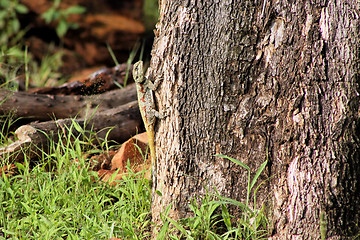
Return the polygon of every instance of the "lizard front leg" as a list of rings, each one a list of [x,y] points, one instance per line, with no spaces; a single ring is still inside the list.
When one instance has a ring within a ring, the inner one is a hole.
[[[146,85],[150,90],[154,91],[156,90],[163,79],[163,77],[159,76],[158,75],[153,83],[150,79],[147,79],[146,77]]]

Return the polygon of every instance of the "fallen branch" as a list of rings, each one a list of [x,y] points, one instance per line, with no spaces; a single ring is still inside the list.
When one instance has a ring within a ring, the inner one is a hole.
[[[47,121],[53,119],[58,119],[69,118],[77,116],[84,119],[89,114],[91,115],[96,108],[96,115],[107,110],[112,109],[132,101],[136,100],[136,90],[134,84],[132,84],[124,88],[103,93],[98,95],[88,96],[82,96],[78,95],[72,96],[64,96],[41,94],[31,94],[24,92],[14,92],[0,88],[0,115],[5,115],[13,111],[15,118],[19,118],[31,120]]]
[[[137,133],[141,125],[141,118],[137,103],[137,100],[124,105],[105,111],[100,112],[88,120],[82,119],[62,119],[55,121],[50,121],[39,123],[33,123],[22,126],[15,131],[15,135],[19,140],[10,145],[0,149],[0,159],[4,159],[10,155],[12,156],[10,160],[19,161],[23,160],[25,155],[31,158],[49,150],[49,142],[59,142],[59,136],[78,136],[84,133],[87,138],[90,134],[94,134],[95,139],[99,139],[93,143],[98,144],[107,137],[107,140],[113,140],[121,143]],[[86,131],[80,133],[74,126],[74,122],[78,125],[82,126]]]

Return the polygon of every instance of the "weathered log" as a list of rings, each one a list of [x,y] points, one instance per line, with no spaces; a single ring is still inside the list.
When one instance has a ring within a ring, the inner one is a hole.
[[[56,119],[68,118],[77,116],[84,119],[86,115],[91,114],[96,108],[96,112],[100,112],[115,108],[129,102],[136,100],[136,90],[133,84],[121,89],[112,91],[110,91],[99,95],[87,96],[59,96],[40,94],[31,94],[23,92],[12,92],[4,89],[0,89],[0,114],[7,114],[10,112],[14,112],[14,117],[32,120],[47,121],[47,120]]]
[[[20,161],[24,159],[25,154],[31,158],[35,157],[43,151],[46,152],[49,150],[49,142],[58,142],[61,137],[72,140],[72,138],[66,138],[72,134],[75,136],[80,136],[83,134],[88,137],[91,134],[95,134],[94,136],[98,141],[93,142],[93,144],[98,144],[104,140],[112,140],[120,143],[126,140],[131,136],[136,134],[139,130],[141,125],[141,117],[136,100],[124,105],[105,111],[100,112],[89,119],[62,119],[55,121],[50,121],[25,125],[19,128],[15,131],[15,135],[19,140],[10,145],[0,149],[0,159],[4,159],[10,155],[12,161]],[[74,122],[82,127],[86,131],[80,132],[74,126]]]

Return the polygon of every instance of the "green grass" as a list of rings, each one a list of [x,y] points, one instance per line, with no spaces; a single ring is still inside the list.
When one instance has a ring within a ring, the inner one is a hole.
[[[75,129],[80,133],[76,135],[62,136],[57,143],[52,142],[49,152],[41,154],[38,159],[26,160],[21,163],[15,163],[17,173],[7,175],[8,171],[3,171],[0,177],[0,239],[108,239],[112,237],[117,237],[123,239],[150,239],[151,232],[154,225],[151,221],[151,182],[144,178],[145,172],[133,173],[129,166],[129,173],[114,186],[101,182],[96,172],[91,171],[88,156],[110,150],[105,140],[103,146],[95,147],[93,133],[84,130],[84,126],[80,126],[74,121],[69,130]],[[176,221],[168,217],[170,206],[161,214],[162,225],[157,239],[265,239],[269,224],[264,212],[264,206],[256,210],[256,192],[253,188],[266,163],[264,163],[256,173],[254,179],[249,179],[247,204],[223,197],[216,193],[211,193],[193,198],[189,207],[193,213],[192,217]],[[13,133],[8,130],[15,121],[10,118],[5,120],[0,135],[0,146],[8,143],[7,139]],[[231,216],[228,211],[230,204],[241,210],[240,216]],[[11,156],[0,163],[0,169],[11,166]],[[254,197],[252,202],[250,196],[251,191]],[[225,156],[221,156],[237,163],[239,163]],[[242,166],[249,170],[246,165]]]
[[[116,235],[126,239],[142,239],[148,235],[150,228],[150,187],[149,182],[139,175],[131,175],[113,187],[104,183],[100,183],[96,173],[89,171],[85,164],[73,164],[64,171],[60,172],[46,172],[46,163],[39,164],[30,170],[29,163],[17,164],[20,174],[10,177],[3,175],[0,181],[1,221],[1,230],[3,237],[17,239],[53,239],[69,237],[73,239],[106,239]]]
[[[260,239],[267,239],[269,222],[265,214],[265,204],[261,208],[257,208],[256,201],[256,194],[257,190],[262,183],[260,183],[254,191],[252,191],[267,163],[266,160],[258,169],[253,179],[250,178],[251,173],[249,167],[238,160],[222,155],[215,156],[228,159],[245,168],[249,173],[247,195],[246,203],[239,202],[233,199],[227,198],[222,196],[217,193],[206,193],[205,196],[197,196],[192,199],[189,207],[193,213],[193,217],[182,219],[175,221],[167,216],[171,207],[170,205],[161,216],[163,225],[159,233],[158,239],[207,239],[211,240]],[[240,215],[236,216],[230,215],[228,209],[230,205],[240,210]],[[175,230],[181,234],[172,235]],[[254,194],[251,202],[250,199],[250,194]]]
[[[85,155],[90,152],[98,152],[98,149],[91,149],[92,141],[89,137],[84,142],[83,133],[78,136],[63,137],[57,144],[53,143],[48,153],[44,153],[36,160],[25,159],[23,163],[15,163],[17,174],[7,175],[3,172],[0,178],[0,239],[107,239],[115,236],[125,239],[143,239],[149,236],[151,227],[150,218],[150,209],[151,189],[149,181],[145,179],[143,172],[135,174],[131,172],[114,186],[101,182],[97,174],[89,169],[89,162]],[[1,168],[10,166],[11,157],[1,161]],[[8,133],[0,134],[3,143]],[[72,142],[68,141],[72,137]]]

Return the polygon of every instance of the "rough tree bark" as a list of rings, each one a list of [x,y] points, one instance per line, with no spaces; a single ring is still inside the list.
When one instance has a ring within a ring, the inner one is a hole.
[[[205,192],[205,187],[211,190],[215,187],[221,194],[240,200],[245,198],[246,171],[228,161],[214,157],[213,154],[225,154],[238,159],[256,169],[270,156],[267,172],[263,179],[272,176],[260,193],[259,201],[265,201],[269,195],[267,203],[273,225],[270,235],[271,239],[320,239],[320,213],[324,215],[327,225],[327,238],[332,239],[343,239],[354,234],[360,220],[359,109],[360,38],[359,33],[360,4],[357,0],[347,1],[257,1],[192,1],[174,0],[160,2],[160,14],[149,75],[162,74],[164,78],[157,95],[159,109],[168,109],[168,117],[160,121],[156,129],[157,171],[155,175],[154,190],[160,191],[163,195],[153,194],[152,212],[155,223],[161,224],[159,214],[168,204],[173,203],[170,217],[181,218],[189,215],[188,203],[191,197]]]

